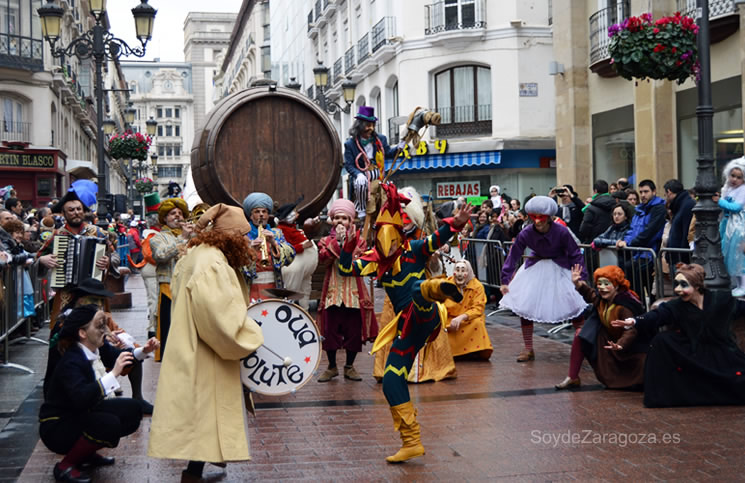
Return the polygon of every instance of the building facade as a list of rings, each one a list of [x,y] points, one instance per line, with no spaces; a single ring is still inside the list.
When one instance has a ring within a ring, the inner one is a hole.
[[[175,182],[183,189],[190,163],[190,153],[194,135],[194,102],[192,65],[187,62],[183,63],[163,62],[157,59],[151,62],[123,62],[122,67],[130,93],[130,99],[136,112],[133,130],[146,133],[146,122],[151,119],[157,121],[157,130],[150,148],[151,153],[157,154],[157,165],[152,168],[149,163],[145,166],[151,174],[155,168],[157,188],[161,195],[165,196],[170,182]]]
[[[190,12],[185,19],[184,28],[184,43],[185,63],[191,64],[193,77],[192,84],[194,117],[193,122],[193,129],[197,130],[202,126],[206,114],[214,107],[215,91],[215,81],[222,63],[226,51],[229,47],[234,24],[238,13],[218,13]]]
[[[693,16],[695,11],[696,0],[553,0],[554,60],[564,71],[555,77],[556,99],[556,134],[558,179],[564,183],[572,183],[584,195],[589,194],[594,180],[599,178],[614,182],[619,177],[633,177],[637,182],[647,178],[655,181],[659,189],[669,179],[678,177],[688,189],[695,183],[698,135],[696,115],[697,89],[692,79],[680,85],[670,81],[629,81],[617,76],[610,61],[608,27],[634,15],[651,12],[655,19],[678,12]],[[745,21],[742,2],[731,0],[709,0],[711,39],[711,69],[714,116],[713,120],[716,164],[719,174],[728,160],[743,155],[742,71],[745,67],[745,34],[740,27]]]
[[[317,99],[319,92],[313,84],[313,69],[320,62],[329,69],[329,83],[324,90],[328,100],[343,105],[341,84],[348,80],[356,82],[355,99],[348,113],[338,111],[332,116],[343,141],[359,105],[373,106],[379,119],[377,130],[389,137],[390,144],[395,144],[410,112],[419,106],[432,108],[442,114],[442,125],[426,130],[422,144],[409,151],[395,178],[400,185],[414,185],[422,194],[431,193],[437,201],[445,201],[466,186],[469,196],[486,196],[490,185],[501,185],[503,193],[522,199],[531,193],[546,193],[555,184],[554,153],[554,91],[547,67],[553,55],[548,1],[515,0],[495,2],[480,0],[414,1],[306,0],[301,11],[297,1],[272,0],[270,6],[272,77],[282,85],[289,85],[294,77],[309,96]]]

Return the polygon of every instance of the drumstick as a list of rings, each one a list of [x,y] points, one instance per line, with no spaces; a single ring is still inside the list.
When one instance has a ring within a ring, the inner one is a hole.
[[[277,357],[283,360],[283,365],[286,367],[292,364],[292,359],[289,357],[283,357],[267,346],[266,345],[262,345],[265,349]]]

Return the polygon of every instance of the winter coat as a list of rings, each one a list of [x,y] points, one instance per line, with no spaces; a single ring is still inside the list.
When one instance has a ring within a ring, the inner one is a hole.
[[[350,137],[344,142],[344,168],[350,176],[354,177],[362,172],[357,166],[357,158],[360,154],[360,150],[354,138]],[[376,133],[373,135],[378,139],[374,142],[374,150],[373,155],[370,159],[370,163],[375,164],[375,154],[381,150],[385,159],[393,159],[397,150],[396,146],[390,148],[386,136]],[[360,159],[360,165],[363,165]],[[376,141],[380,141],[379,145]]]
[[[656,196],[647,203],[638,205],[629,230],[624,237],[627,246],[634,247],[644,247],[653,249],[659,251],[660,246],[665,223],[666,214],[665,201],[661,198]],[[649,255],[636,253],[633,258],[649,258]]]
[[[671,211],[673,215],[667,246],[671,248],[688,248],[688,233],[691,221],[693,215],[692,210],[696,203],[687,191],[684,190],[677,194],[670,205]]]
[[[630,227],[630,223],[628,221],[624,221],[620,224],[613,224],[605,231],[593,240],[594,247],[597,249],[608,247],[615,247],[617,241],[622,240]]]
[[[250,459],[243,389],[240,373],[240,360],[250,355],[264,342],[261,327],[246,313],[250,302],[248,286],[240,273],[229,265],[223,253],[217,248],[204,244],[191,249],[176,265],[171,282],[171,291],[173,295],[171,327],[168,337],[168,350],[163,358],[151,427],[148,453],[150,457],[211,462],[241,461]]]
[[[557,214],[557,216],[565,222],[567,227],[576,235],[578,235],[583,221],[583,214],[582,209],[584,206],[578,198],[573,197],[568,207],[569,209],[569,220],[565,219],[563,215],[564,207],[559,204]]]
[[[579,229],[579,237],[582,243],[590,243],[597,237],[608,229],[612,223],[612,211],[617,205],[617,200],[608,194],[600,194],[594,198],[585,210],[582,224]]]

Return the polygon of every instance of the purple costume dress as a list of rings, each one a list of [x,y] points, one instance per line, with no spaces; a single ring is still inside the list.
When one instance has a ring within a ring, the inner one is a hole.
[[[571,267],[576,264],[582,265],[582,278],[586,278],[584,258],[579,248],[567,228],[557,223],[551,223],[549,230],[544,234],[537,231],[532,224],[524,228],[517,237],[503,266],[501,284],[509,286],[509,292],[501,299],[500,308],[507,308],[524,319],[544,323],[558,323],[576,318],[583,312],[587,304],[575,289],[571,279]],[[521,267],[519,265],[526,248],[532,249],[532,254],[528,255]]]

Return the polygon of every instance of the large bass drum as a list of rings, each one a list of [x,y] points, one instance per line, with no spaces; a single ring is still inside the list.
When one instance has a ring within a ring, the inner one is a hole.
[[[252,305],[247,312],[262,328],[264,344],[248,357],[241,360],[241,380],[251,391],[265,395],[278,396],[294,392],[308,382],[318,367],[321,356],[321,340],[317,326],[308,313],[301,307],[280,299],[269,299]]]

